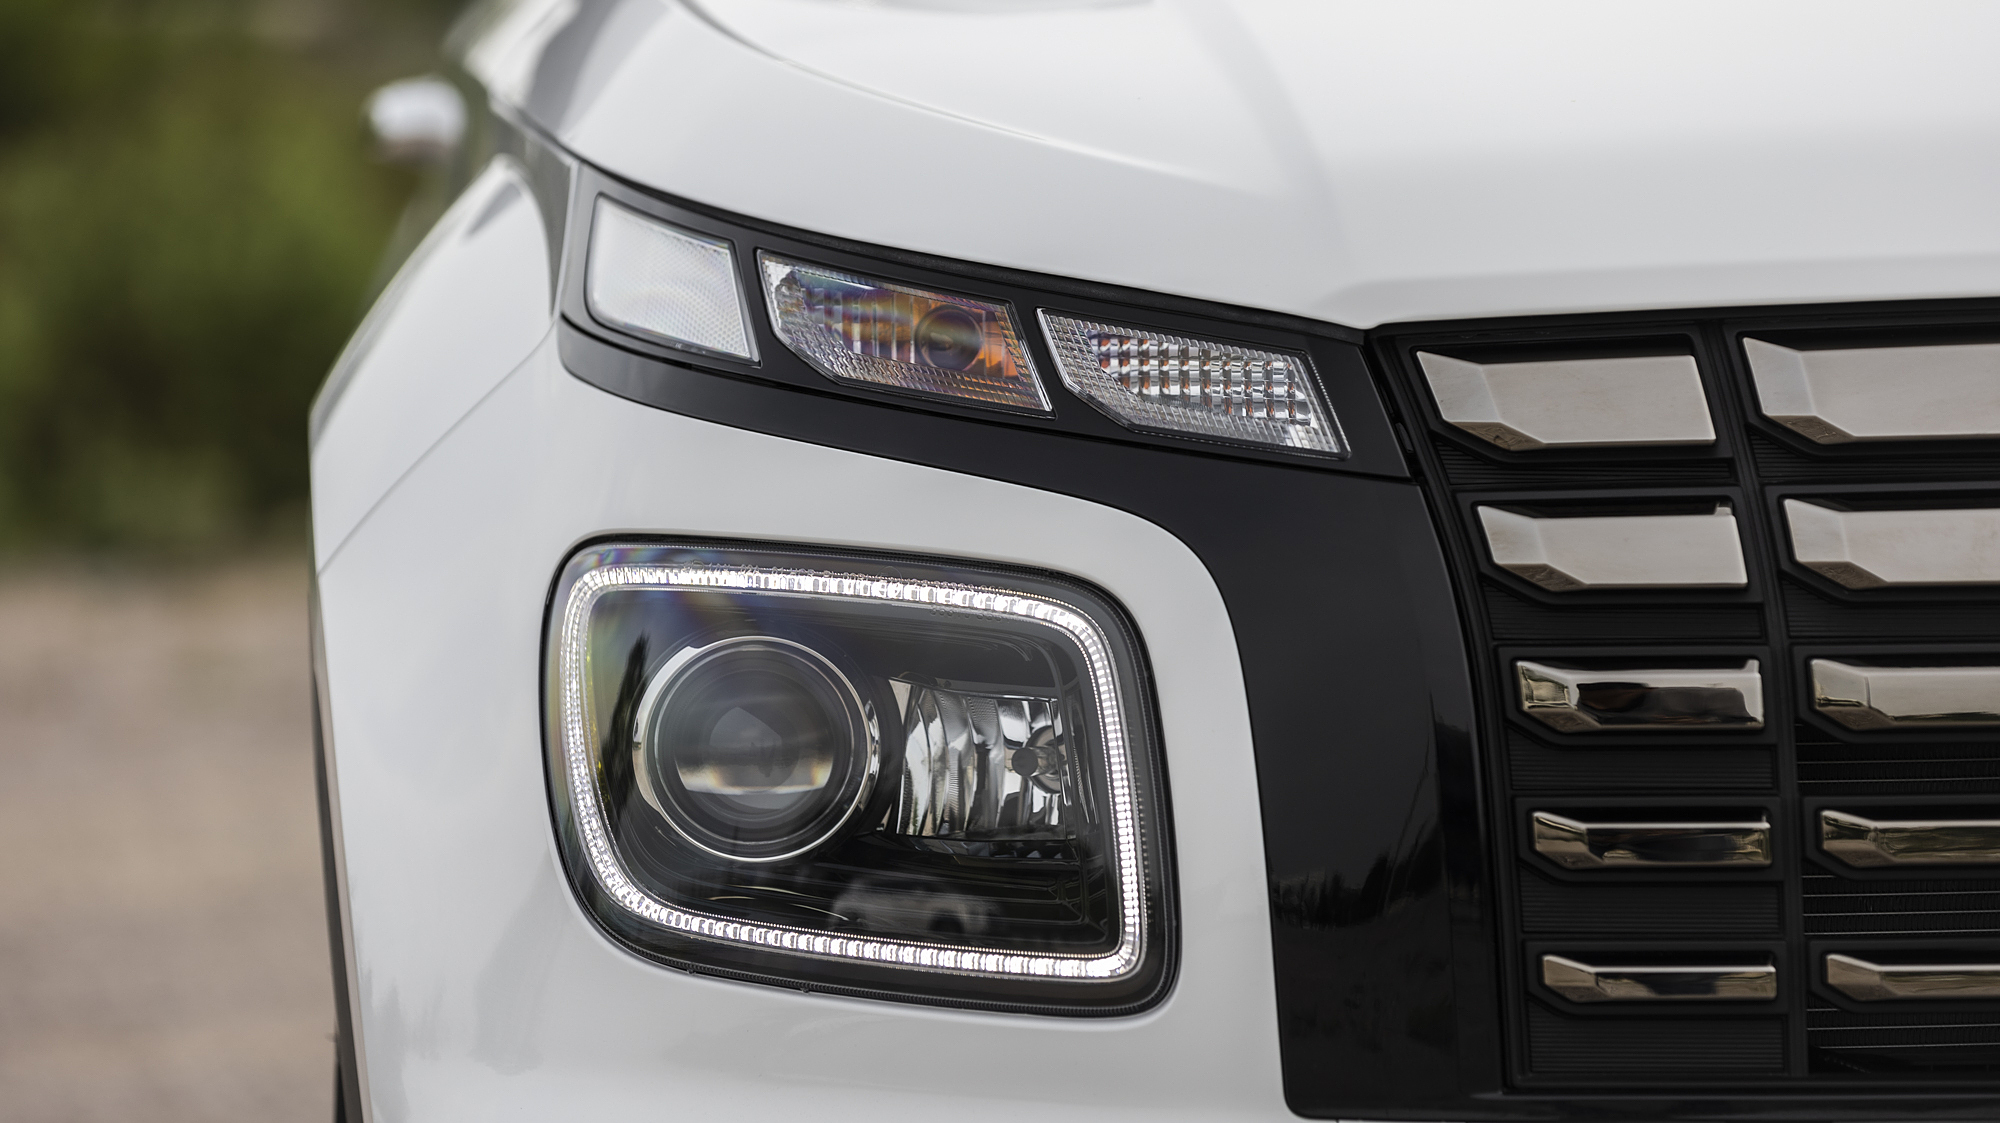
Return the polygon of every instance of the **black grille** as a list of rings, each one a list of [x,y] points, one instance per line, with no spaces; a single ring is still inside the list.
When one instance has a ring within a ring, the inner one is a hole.
[[[1805,1016],[1808,1058],[1813,1069],[1820,1072],[1931,1078],[1946,1074],[1972,1076],[2000,1073],[2000,1019],[1990,1016],[1943,1019],[1928,1013],[1857,1013],[1826,1005],[1809,1005]]]
[[[1758,606],[1630,605],[1579,607],[1541,604],[1510,593],[1488,582],[1482,582],[1487,618],[1494,639],[1505,640],[1572,642],[1585,639],[1620,644],[1644,640],[1757,640],[1763,637],[1764,622]]]
[[[1809,935],[1940,936],[1989,935],[2000,929],[2000,880],[1932,880],[1858,881],[1809,870],[1802,879],[1803,930]]]
[[[1532,936],[1624,936],[1645,940],[1664,935],[1766,937],[1782,935],[1781,885],[1751,884],[1734,886],[1581,884],[1558,881],[1531,869],[1520,877],[1520,927]]]
[[[1802,689],[1807,657],[1949,650],[2000,662],[2000,591],[1959,589],[1849,592],[1793,565],[1778,510],[1782,498],[1879,491],[1908,502],[2000,484],[2000,441],[1819,446],[1761,416],[1738,339],[1810,330],[1814,346],[1923,344],[1942,338],[2000,340],[2000,309],[1942,308],[1727,318],[1546,321],[1530,325],[1388,330],[1377,337],[1378,357],[1392,371],[1455,566],[1480,684],[1485,768],[1498,894],[1499,956],[1511,1082],[1523,1093],[1556,1094],[1621,1088],[1791,1095],[1839,1090],[1988,1092],[2000,1085],[2000,1002],[1860,1005],[1826,988],[1814,969],[1829,950],[1882,955],[1915,948],[2000,959],[2000,868],[1957,874],[1854,871],[1818,854],[1805,826],[1820,806],[1860,797],[1878,808],[1904,797],[2000,808],[2000,736],[1967,734],[1854,734],[1810,715]],[[1414,355],[1421,350],[1495,363],[1608,353],[1641,340],[1652,354],[1690,353],[1700,366],[1718,436],[1714,446],[1506,452],[1440,421]],[[1727,500],[1739,521],[1751,576],[1747,590],[1548,593],[1491,566],[1473,510],[1479,502],[1630,504]],[[1766,728],[1754,733],[1561,737],[1515,714],[1503,672],[1512,659],[1718,655],[1759,660],[1765,682]],[[1761,810],[1772,816],[1778,852],[1774,869],[1733,873],[1561,871],[1531,853],[1523,827],[1528,809]],[[1566,948],[1689,956],[1728,950],[1766,954],[1781,967],[1776,1001],[1694,1009],[1568,1004],[1534,979],[1538,952]]]
[[[1536,737],[1514,730],[1506,731],[1512,787],[1522,793],[1623,792],[1628,793],[1768,792],[1776,786],[1776,759],[1766,750],[1703,746],[1673,749],[1601,748],[1584,751],[1549,746]]]
[[[1624,1075],[1642,1067],[1650,1072],[1706,1080],[1721,1076],[1777,1074],[1784,1069],[1784,1025],[1780,1019],[1724,1019],[1702,1018],[1585,1021],[1560,1017],[1538,1006],[1528,1010],[1528,1052],[1535,1070],[1546,1074],[1588,1078]]]
[[[1834,741],[1813,730],[1801,730],[1796,745],[1798,784],[1806,794],[1834,796],[1871,795],[1905,795],[2000,794],[2000,745],[1975,743],[1888,741],[1878,744],[1856,744]]]

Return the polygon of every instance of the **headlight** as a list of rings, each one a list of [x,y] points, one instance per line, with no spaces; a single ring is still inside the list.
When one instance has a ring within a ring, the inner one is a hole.
[[[1171,960],[1155,752],[1142,667],[1118,611],[1088,589],[1039,577],[914,563],[680,544],[599,546],[580,553],[563,572],[549,628],[550,781],[572,882],[604,929],[637,952],[674,964],[798,986],[1006,1008],[1075,1013],[1125,1013],[1158,998]]]

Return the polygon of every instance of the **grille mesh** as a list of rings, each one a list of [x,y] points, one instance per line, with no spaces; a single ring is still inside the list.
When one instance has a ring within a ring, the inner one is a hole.
[[[1837,742],[1814,730],[1801,730],[1796,745],[1799,786],[1804,793],[1837,797],[1859,794],[1920,796],[1986,793],[2000,793],[2000,745],[1962,742],[1930,743],[1909,740],[1862,744]]]
[[[1652,1072],[1711,1077],[1722,1074],[1764,1074],[1781,1072],[1784,1061],[1784,1026],[1778,1019],[1745,1020],[1695,1019],[1580,1022],[1534,1008],[1529,1017],[1529,1050],[1538,1071],[1581,1077],[1617,1076],[1640,1067]]]
[[[2000,880],[1933,880],[1859,881],[1809,871],[1802,879],[1803,928],[1808,935],[1989,935],[2000,928]]]
[[[1974,1075],[2000,1072],[2000,1019],[1941,1019],[1933,1014],[1859,1014],[1824,1005],[1811,1005],[1806,1012],[1806,1037],[1814,1067],[1822,1071],[1868,1074]]]
[[[1535,935],[1625,936],[1647,938],[1665,934],[1705,936],[1724,935],[1750,937],[1770,936],[1782,933],[1780,887],[1770,884],[1720,887],[1679,885],[1592,885],[1561,882],[1529,870],[1520,881],[1521,923],[1524,932]]]

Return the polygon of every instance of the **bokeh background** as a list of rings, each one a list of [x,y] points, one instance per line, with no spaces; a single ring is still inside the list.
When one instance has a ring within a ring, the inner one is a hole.
[[[331,1116],[332,1022],[311,765],[305,620],[306,406],[348,334],[435,204],[442,185],[371,159],[360,112],[368,91],[391,79],[434,70],[457,0],[0,0],[0,1120],[323,1121]]]

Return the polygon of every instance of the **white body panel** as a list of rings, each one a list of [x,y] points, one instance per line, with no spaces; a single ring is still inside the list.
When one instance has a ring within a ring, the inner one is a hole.
[[[2000,36],[2000,6],[1968,0],[1911,5],[1848,2],[1388,3],[1168,0],[1123,4],[870,4],[799,0],[702,0],[700,11],[661,0],[621,0],[606,15],[569,0],[526,0],[506,36],[471,61],[586,160],[663,191],[775,222],[901,248],[1316,317],[1358,327],[1414,319],[1640,308],[1991,295],[2000,285],[2000,73],[1989,48]],[[603,18],[588,57],[543,58],[572,19]]]
[[[328,384],[335,398],[313,445],[313,531],[318,563],[326,562],[379,498],[456,422],[529,353],[553,323],[547,243],[540,214],[519,172],[503,157],[472,182],[418,247],[355,337]]]
[[[1291,1118],[1281,1098],[1265,873],[1248,713],[1230,624],[1214,582],[1192,551],[1156,526],[1114,509],[1033,489],[748,433],[626,402],[577,381],[558,365],[552,336],[397,483],[319,575],[360,1007],[355,1010],[376,1122],[577,1118],[879,1119],[940,1114],[972,1119]],[[924,553],[1055,568],[1101,585],[1126,606],[1152,651],[1173,805],[1182,948],[1177,986],[1161,1007],[1134,1018],[1078,1019],[953,1012],[698,978],[638,960],[600,936],[572,898],[556,856],[542,771],[541,624],[551,577],[581,538],[616,531],[771,539]]]

